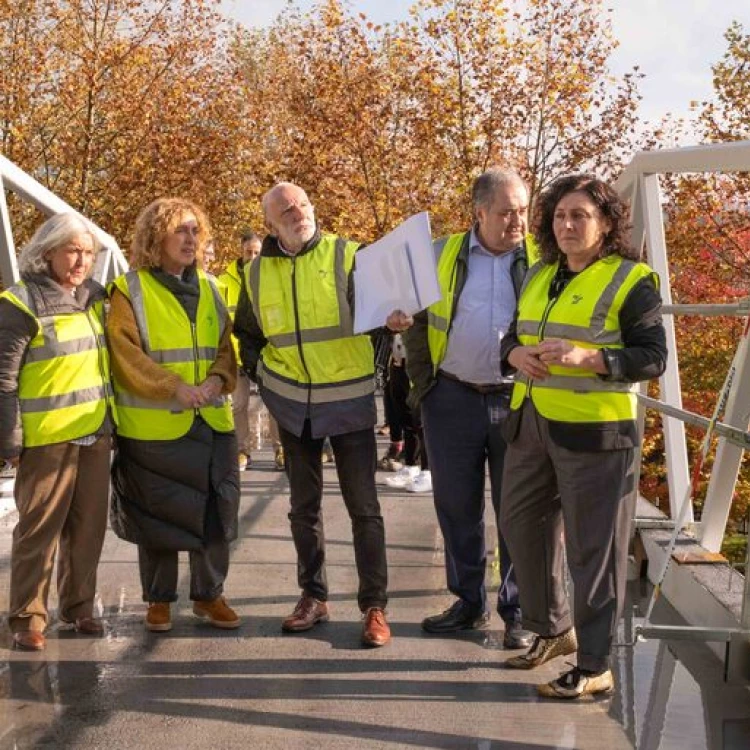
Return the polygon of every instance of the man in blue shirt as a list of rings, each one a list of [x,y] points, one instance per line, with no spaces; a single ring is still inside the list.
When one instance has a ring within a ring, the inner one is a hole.
[[[494,167],[478,177],[471,190],[475,223],[470,231],[440,239],[434,243],[443,300],[415,317],[414,325],[405,335],[408,374],[413,384],[410,400],[413,407],[421,406],[426,447],[431,468],[436,512],[445,543],[445,559],[448,589],[459,598],[446,612],[425,618],[421,626],[428,633],[446,633],[484,627],[489,621],[485,583],[486,558],[484,514],[485,464],[489,466],[492,502],[498,517],[505,446],[500,426],[508,413],[512,382],[500,372],[500,343],[512,320],[523,277],[528,267],[526,241],[528,191],[520,175]],[[516,580],[505,542],[498,531],[501,569],[498,611],[505,623],[504,647],[528,648],[532,636],[522,629]]]

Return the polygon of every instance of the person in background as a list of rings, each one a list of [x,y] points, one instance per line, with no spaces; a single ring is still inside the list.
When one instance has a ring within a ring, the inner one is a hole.
[[[236,537],[238,527],[239,483],[236,441],[228,397],[235,385],[237,366],[231,342],[231,322],[214,280],[202,270],[202,252],[211,229],[203,212],[192,202],[176,198],[161,198],[148,205],[137,218],[131,254],[132,270],[114,281],[107,327],[118,416],[117,447],[112,470],[112,527],[118,536],[137,545],[143,600],[149,604],[144,624],[149,631],[164,632],[172,628],[170,604],[177,599],[178,551],[189,551],[190,591],[194,614],[217,628],[239,628],[240,619],[222,595],[229,566],[229,542]]]
[[[43,222],[19,256],[21,279],[0,296],[0,456],[17,469],[14,491],[18,517],[11,549],[9,623],[17,649],[44,650],[48,620],[47,599],[56,555],[60,620],[86,635],[102,635],[105,626],[94,612],[97,572],[107,520],[112,421],[112,397],[108,356],[104,339],[105,289],[89,277],[100,245],[86,222],[75,214],[59,214]]]
[[[610,692],[614,685],[608,657],[624,603],[630,524],[633,516],[637,479],[633,460],[638,438],[636,423],[637,400],[632,383],[657,377],[666,369],[667,350],[656,274],[643,262],[628,238],[627,208],[612,188],[591,175],[571,175],[556,180],[540,198],[537,233],[542,261],[529,271],[512,325],[501,343],[502,370],[516,375],[505,432],[508,441],[500,519],[516,568],[526,625],[538,635],[528,652],[505,662],[510,668],[531,669],[578,650],[577,664],[552,681],[537,686],[544,697],[574,699],[584,695]],[[573,584],[573,614],[564,590],[566,556]]]
[[[238,446],[238,466],[241,471],[249,468],[252,462],[252,425],[257,422],[261,406],[256,387],[239,366],[237,376],[237,385],[232,395],[232,407]],[[219,287],[223,294],[231,321],[234,321],[237,305],[244,282],[244,270],[260,252],[261,238],[255,232],[247,231],[241,237],[241,256],[232,261],[218,277]],[[239,347],[236,337],[232,336],[232,340],[236,357],[239,364]]]
[[[406,370],[406,351],[401,334],[393,334],[392,339],[392,349],[386,388],[390,397],[392,418],[388,422],[399,426],[403,439],[400,449],[402,467],[391,477],[386,477],[385,484],[394,488],[402,488],[413,493],[426,493],[432,491],[431,475],[420,417],[420,410],[411,408],[408,403],[408,397],[411,385]],[[393,446],[393,431],[391,437]]]
[[[521,285],[528,266],[529,241],[526,235],[528,191],[521,177],[515,172],[494,168],[480,175],[473,184],[472,199],[475,222],[470,230],[435,241],[435,248],[442,299],[415,317],[415,324],[405,335],[408,373],[413,384],[409,404],[420,408],[431,471],[436,512],[445,543],[445,559],[448,588],[458,599],[445,612],[425,618],[421,626],[428,633],[448,633],[487,626],[489,618],[485,583],[486,561],[484,511],[485,465],[489,466],[492,499],[496,520],[500,509],[501,483],[506,444],[500,431],[507,412],[513,382],[500,371],[500,344],[511,321]],[[526,648],[532,639],[523,628],[514,568],[504,536],[498,531],[501,575],[497,609],[505,625],[503,644],[508,649]]]
[[[281,624],[283,632],[304,632],[329,619],[324,536],[321,508],[323,484],[321,452],[325,438],[330,436],[342,495],[352,521],[354,548],[359,581],[358,604],[364,618],[361,639],[365,646],[384,646],[391,638],[386,616],[387,563],[384,526],[375,485],[376,461],[374,379],[374,353],[369,336],[353,334],[353,271],[358,244],[319,231],[312,205],[304,189],[285,181],[271,188],[262,199],[268,233],[259,257],[248,270],[247,291],[240,299],[235,324],[243,365],[259,386],[265,405],[278,421],[290,485],[290,523],[297,554],[298,582],[302,594],[293,612]],[[389,318],[390,327],[404,326],[407,316],[395,312]]]

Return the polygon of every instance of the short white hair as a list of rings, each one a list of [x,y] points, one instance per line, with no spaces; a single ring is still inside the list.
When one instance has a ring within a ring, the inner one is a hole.
[[[91,238],[94,251],[99,252],[101,245],[88,224],[78,215],[71,213],[62,213],[53,216],[44,222],[36,231],[29,242],[22,249],[19,255],[18,262],[19,272],[23,274],[28,273],[40,273],[49,274],[49,257],[52,252],[65,245],[81,234],[88,234]]]

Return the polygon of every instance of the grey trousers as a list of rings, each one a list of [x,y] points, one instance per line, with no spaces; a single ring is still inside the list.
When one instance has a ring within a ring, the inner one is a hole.
[[[634,509],[633,449],[593,452],[578,452],[559,446],[551,440],[547,422],[527,399],[523,404],[520,425],[516,438],[508,446],[505,460],[500,524],[515,564],[525,627],[545,637],[558,635],[575,625],[579,644],[578,665],[581,669],[599,671],[607,668],[611,646],[624,605],[630,525]],[[573,617],[564,590],[564,547],[573,583]]]
[[[206,545],[202,550],[189,552],[190,587],[190,599],[194,601],[211,601],[223,594],[223,585],[228,573],[230,558],[230,544],[224,537],[214,499],[209,499],[206,512]],[[138,544],[138,557],[143,596],[143,601],[151,603],[158,602],[173,602],[177,600],[178,572],[178,551],[151,549]]]

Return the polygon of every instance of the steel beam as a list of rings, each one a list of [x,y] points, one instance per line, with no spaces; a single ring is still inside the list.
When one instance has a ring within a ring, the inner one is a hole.
[[[640,180],[639,196],[643,203],[643,214],[646,231],[646,241],[649,263],[660,278],[662,299],[665,304],[672,305],[668,259],[664,232],[660,189],[657,175],[641,175]],[[689,473],[684,423],[678,419],[664,414],[663,420],[671,516],[676,519],[679,513],[678,502],[686,496],[689,483]],[[667,346],[670,353],[665,373],[660,377],[660,387],[662,398],[675,408],[682,409],[682,402],[674,320],[670,315],[664,319]],[[691,508],[685,522],[692,522],[693,516]]]

